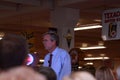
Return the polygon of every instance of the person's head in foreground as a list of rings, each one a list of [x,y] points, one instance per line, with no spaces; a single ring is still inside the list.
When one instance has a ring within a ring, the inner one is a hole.
[[[105,66],[103,66],[99,67],[96,71],[96,74],[95,75],[97,80],[115,80],[115,78],[111,69]]]
[[[27,44],[25,38],[22,37],[22,36],[14,34],[8,34],[6,33],[3,38],[3,39],[0,40],[0,69],[4,70],[15,67],[22,65],[28,53],[28,49]]]
[[[40,73],[42,80],[57,80],[57,78],[56,74],[53,69],[49,67],[45,67],[41,66],[38,70],[39,74]]]
[[[71,79],[74,80],[96,80],[94,76],[90,73],[85,71],[76,71],[78,72],[73,72],[71,75]]]

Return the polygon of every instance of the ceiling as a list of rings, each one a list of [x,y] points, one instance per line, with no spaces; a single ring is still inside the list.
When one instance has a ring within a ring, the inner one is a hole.
[[[53,11],[56,6],[63,7],[75,8],[80,10],[80,13],[79,25],[83,25],[96,23],[101,24],[101,20],[102,12],[106,9],[115,8],[119,8],[120,6],[120,0],[0,0],[0,31],[14,31],[27,29],[31,29],[36,31],[40,31],[41,33],[45,32],[45,30],[52,26],[50,20],[50,12],[52,9]],[[93,29],[93,30],[75,31],[75,47],[79,47],[83,44],[81,43],[87,43],[90,45],[97,45],[99,41],[102,41],[101,34],[101,29]],[[116,41],[105,41],[104,43],[107,48],[105,49],[96,50],[92,50],[84,51],[87,57],[88,54],[92,54],[92,56],[100,56],[100,54],[105,54],[105,55],[110,57],[116,59],[120,57],[119,51],[120,44],[119,46],[120,41],[118,40],[114,40]]]

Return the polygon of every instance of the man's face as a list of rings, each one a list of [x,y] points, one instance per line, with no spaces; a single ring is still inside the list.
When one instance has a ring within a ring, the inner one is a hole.
[[[43,43],[46,50],[51,50],[55,43],[54,39],[52,42],[50,35],[48,34],[44,36],[43,39]]]

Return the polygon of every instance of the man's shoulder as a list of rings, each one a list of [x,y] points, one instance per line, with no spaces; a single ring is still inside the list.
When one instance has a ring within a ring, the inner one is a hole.
[[[59,52],[68,53],[67,50],[66,50],[62,48],[58,48],[58,50]]]
[[[68,51],[62,48],[58,48],[60,49],[58,51],[59,55],[64,56],[69,55]]]

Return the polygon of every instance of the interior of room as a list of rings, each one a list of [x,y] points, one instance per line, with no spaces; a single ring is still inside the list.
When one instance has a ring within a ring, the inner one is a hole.
[[[48,29],[52,27],[52,25],[50,21],[50,12],[56,8],[57,7],[61,7],[70,8],[79,9],[79,16],[80,14],[79,20],[75,27],[87,26],[88,25],[97,24],[102,25],[102,14],[104,10],[108,9],[119,8],[120,6],[120,0],[0,0],[0,35],[1,37],[3,33],[8,32],[13,33],[17,33],[23,35],[24,35],[28,38],[28,42],[30,42],[34,44],[33,46],[32,44],[31,52],[39,55],[39,59],[43,59],[45,55],[47,52],[44,48],[42,42],[42,34],[47,31],[48,31]],[[114,61],[115,62],[111,64],[115,64],[116,67],[120,61],[119,46],[120,40],[115,40],[103,41],[102,36],[102,28],[96,28],[98,29],[81,30],[75,31],[75,47],[78,48],[85,46],[90,46],[103,45],[107,48],[102,49],[82,50],[83,51],[82,55],[84,55],[84,58],[95,57],[102,57],[102,59],[101,60],[82,60],[80,61],[80,65],[88,64],[90,65],[94,65],[96,66],[102,64],[104,59],[106,59],[103,57],[108,57]]]

